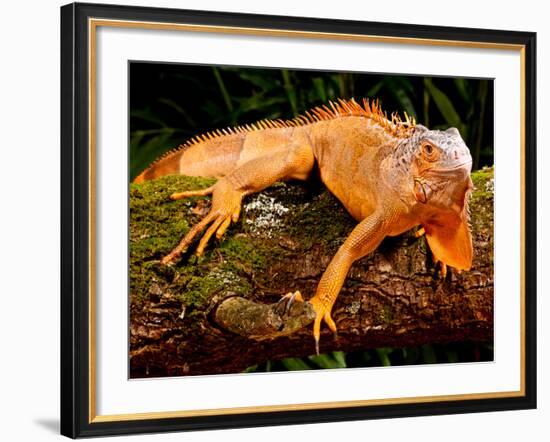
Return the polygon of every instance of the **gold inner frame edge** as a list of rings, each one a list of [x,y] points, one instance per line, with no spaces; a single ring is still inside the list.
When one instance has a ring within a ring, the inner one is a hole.
[[[525,65],[525,45],[500,43],[384,36],[271,29],[258,28],[183,24],[88,18],[88,41],[89,146],[89,212],[90,216],[89,225],[89,381],[88,421],[92,423],[187,417],[245,414],[249,413],[306,410],[400,404],[521,397],[525,395],[525,231]],[[320,39],[382,43],[506,50],[518,51],[520,55],[520,145],[521,188],[520,267],[520,390],[512,391],[377,399],[274,405],[223,408],[102,415],[96,415],[96,338],[95,285],[96,263],[95,248],[96,166],[95,162],[96,142],[96,31],[99,26],[108,27],[216,33],[246,35]]]

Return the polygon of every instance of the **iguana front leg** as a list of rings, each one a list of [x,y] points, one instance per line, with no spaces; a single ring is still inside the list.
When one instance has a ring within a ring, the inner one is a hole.
[[[332,307],[341,289],[348,272],[353,262],[361,258],[376,249],[386,235],[384,228],[384,218],[382,214],[376,213],[365,219],[355,227],[329,264],[318,285],[315,296],[308,301],[313,305],[316,315],[313,328],[316,351],[319,355],[319,345],[321,321],[324,320],[333,332],[337,331],[336,325],[331,316]]]
[[[196,250],[196,254],[200,257],[213,234],[216,233],[217,239],[221,238],[231,223],[238,220],[244,196],[260,191],[279,180],[292,179],[306,179],[313,168],[314,162],[313,154],[310,145],[292,145],[286,150],[279,150],[267,155],[250,160],[230,173],[208,189],[176,193],[170,196],[173,200],[194,196],[204,196],[212,194],[212,205],[208,214],[196,225],[192,228],[172,251],[161,260],[164,265],[174,262],[188,249],[195,237],[199,234],[208,226],[208,230],[204,234]]]

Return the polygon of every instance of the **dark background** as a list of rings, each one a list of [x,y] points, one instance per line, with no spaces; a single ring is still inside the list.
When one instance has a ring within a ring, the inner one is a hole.
[[[445,129],[451,126],[457,127],[473,156],[473,170],[493,165],[493,81],[485,79],[452,78],[276,69],[131,62],[130,67],[130,176],[131,180],[163,153],[177,146],[193,136],[213,129],[246,124],[262,119],[291,118],[313,107],[337,98],[377,98],[388,115],[397,110],[402,117],[405,111],[420,123],[431,129]],[[303,359],[292,358],[280,361],[268,361],[260,366],[250,367],[249,371],[268,371],[452,362],[486,361],[494,359],[492,343],[463,342],[444,345],[427,345],[411,348],[386,348],[346,354],[340,352]]]

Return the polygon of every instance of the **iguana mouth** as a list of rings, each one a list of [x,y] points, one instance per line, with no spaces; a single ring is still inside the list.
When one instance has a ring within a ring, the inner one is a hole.
[[[467,165],[471,165],[472,164],[472,160],[470,160],[450,168],[435,168],[429,169],[430,171],[439,172],[448,172],[456,170],[462,168]]]

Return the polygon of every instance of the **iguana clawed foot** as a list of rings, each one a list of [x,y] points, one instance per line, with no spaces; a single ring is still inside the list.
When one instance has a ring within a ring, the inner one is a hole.
[[[318,295],[317,295],[307,301],[312,305],[315,312],[314,328],[313,332],[315,343],[316,354],[319,355],[319,347],[321,323],[324,320],[332,332],[336,334],[337,332],[337,327],[331,316],[332,304]],[[291,307],[294,302],[305,302],[300,292],[296,291],[297,292],[290,292],[283,296],[279,302],[279,303],[283,309],[283,314],[287,314],[290,310]]]
[[[285,316],[289,313],[293,303],[296,301],[301,302],[305,302],[299,290],[294,292],[290,292],[285,295],[278,301],[277,306],[277,310],[281,312],[281,316]]]
[[[331,312],[333,303],[327,298],[324,298],[318,294],[309,300],[312,305],[316,314],[315,321],[314,319],[313,333],[315,342],[315,346],[316,354],[319,355],[319,347],[321,323],[323,319],[331,331],[335,334],[337,334],[337,327],[334,321],[331,316]]]
[[[240,215],[243,193],[233,189],[227,181],[222,179],[214,185],[206,189],[176,193],[171,195],[171,200],[177,200],[197,196],[204,196],[212,194],[212,206],[208,214],[197,224],[192,228],[172,251],[161,260],[161,264],[170,264],[174,262],[188,249],[195,237],[208,227],[201,239],[195,253],[197,256],[201,256],[214,232],[219,240],[222,237],[231,223],[237,221]]]

